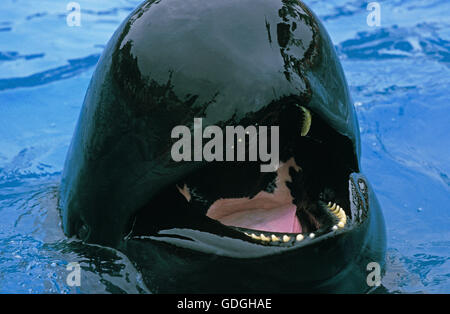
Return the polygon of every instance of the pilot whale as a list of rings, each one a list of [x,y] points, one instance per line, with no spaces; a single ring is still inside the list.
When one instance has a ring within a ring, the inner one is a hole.
[[[148,0],[143,3],[124,21],[108,43],[93,75],[66,159],[60,187],[59,204],[65,234],[83,241],[115,248],[125,253],[141,273],[150,291],[158,293],[365,293],[375,288],[368,270],[368,265],[378,265],[379,276],[384,275],[386,238],[383,214],[372,187],[360,168],[361,149],[359,127],[344,74],[328,34],[318,19],[304,3],[294,0]],[[174,161],[171,155],[173,127],[182,125],[194,131],[194,117],[202,118],[203,126],[279,126],[279,165],[275,172],[260,172],[260,163],[248,160],[232,162]]]

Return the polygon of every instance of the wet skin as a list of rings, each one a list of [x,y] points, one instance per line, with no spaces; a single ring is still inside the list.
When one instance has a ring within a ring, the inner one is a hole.
[[[65,233],[87,242],[114,247],[124,252],[142,273],[149,289],[156,292],[365,292],[371,289],[366,282],[368,262],[378,262],[383,269],[386,241],[384,223],[380,207],[370,184],[360,171],[360,144],[358,124],[342,69],[326,31],[312,12],[302,2],[283,0],[252,1],[248,0],[164,0],[143,2],[118,29],[108,44],[93,76],[67,157],[61,185],[59,203]],[[305,240],[295,241],[295,234],[289,235],[290,240],[266,243],[249,237],[241,230],[207,217],[208,209],[219,198],[251,198],[261,191],[272,192],[277,173],[260,174],[260,162],[174,162],[171,157],[171,129],[180,124],[193,129],[193,117],[202,117],[204,125],[280,125],[280,161],[286,162],[293,157],[300,170],[289,169],[291,179],[287,184],[305,234]],[[349,219],[343,228],[331,230],[335,218],[325,210],[328,202],[340,204]],[[301,108],[307,108],[312,116],[311,129],[305,137],[299,133],[306,116]],[[185,185],[189,188],[192,198],[189,202],[179,189]]]

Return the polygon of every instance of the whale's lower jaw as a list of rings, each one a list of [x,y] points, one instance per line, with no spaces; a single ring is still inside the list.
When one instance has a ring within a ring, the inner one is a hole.
[[[368,265],[374,262],[380,265],[380,276],[384,273],[386,241],[384,221],[378,202],[366,179],[361,174],[352,174],[350,184],[353,221],[345,229],[336,231],[316,239],[308,239],[300,244],[294,242],[284,247],[250,243],[219,232],[227,229],[221,229],[204,231],[184,228],[166,230],[153,237],[138,237],[124,241],[119,249],[125,253],[141,273],[149,290],[155,293],[364,293],[372,291],[377,287],[370,284]]]
[[[240,258],[231,258],[178,247],[172,244],[151,240],[131,240],[126,242],[122,248],[123,252],[127,255],[141,273],[146,286],[154,293],[366,293],[377,287],[367,285],[367,278],[369,273],[366,269],[368,264],[374,262],[379,263],[382,272],[384,268],[384,247],[380,243],[380,235],[383,231],[375,226],[363,226],[352,234],[337,236],[328,240],[324,243],[301,251],[287,252],[263,258],[244,259]],[[349,240],[354,245],[349,249]],[[365,234],[364,238],[353,239]],[[363,241],[366,247],[359,246]]]

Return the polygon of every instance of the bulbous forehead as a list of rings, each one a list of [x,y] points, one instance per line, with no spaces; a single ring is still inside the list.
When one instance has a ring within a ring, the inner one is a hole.
[[[167,82],[170,73],[176,95],[193,94],[198,95],[197,104],[204,104],[214,98],[214,102],[208,104],[205,117],[213,122],[224,119],[227,112],[230,118],[234,114],[258,109],[268,103],[272,98],[290,94],[307,95],[307,86],[302,75],[302,67],[311,62],[314,31],[307,21],[312,21],[311,17],[298,5],[286,5],[279,1],[262,1],[256,5],[254,1],[243,0],[217,1],[190,0],[186,1],[166,0],[159,2],[149,2],[130,19],[129,29],[125,33],[119,44],[122,51],[130,46],[129,53],[136,58],[140,73],[161,83]]]
[[[183,0],[147,1],[132,14],[119,31],[115,45],[116,58],[111,61],[118,70],[116,77],[120,77],[123,88],[127,89],[125,65],[117,64],[124,60],[133,60],[134,69],[128,69],[131,74],[138,72],[141,78],[162,86],[168,83],[172,86],[171,91],[181,101],[190,97],[193,108],[200,108],[206,124],[215,124],[259,110],[274,100],[293,95],[297,96],[300,102],[321,114],[334,128],[351,139],[359,150],[359,134],[344,75],[326,31],[311,11],[302,3],[296,0],[263,0],[256,3],[252,0]],[[193,117],[185,115],[185,121],[177,121],[178,124],[188,123]]]

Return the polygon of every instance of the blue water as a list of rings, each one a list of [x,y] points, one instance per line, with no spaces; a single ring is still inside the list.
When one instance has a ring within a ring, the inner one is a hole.
[[[66,23],[66,0],[1,0],[0,7],[0,293],[38,293],[149,292],[140,275],[125,256],[112,249],[86,245],[63,237],[56,207],[56,193],[65,157],[89,81],[102,50],[115,29],[140,1],[135,0],[79,1],[82,10],[81,27],[69,27]],[[306,2],[321,19],[331,36],[342,62],[360,122],[363,154],[362,167],[375,189],[384,211],[388,235],[387,273],[382,283],[390,293],[450,293],[450,103],[449,99],[450,79],[450,2],[446,0],[381,0],[381,27],[369,27],[365,21],[368,14],[366,1],[310,0]],[[82,269],[82,287],[69,287],[66,281],[67,274],[66,265],[71,262],[80,262]]]

